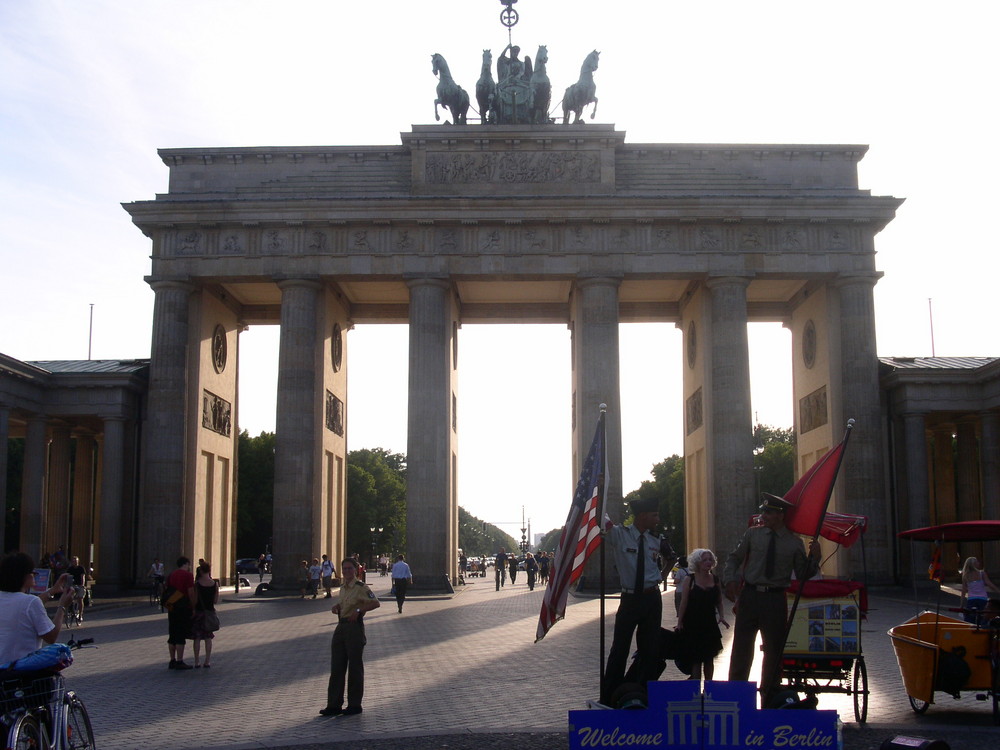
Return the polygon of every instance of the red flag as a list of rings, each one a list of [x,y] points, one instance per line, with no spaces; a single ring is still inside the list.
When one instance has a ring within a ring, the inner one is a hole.
[[[788,510],[785,515],[785,524],[792,532],[811,537],[818,533],[836,480],[846,443],[846,436],[843,441],[828,452],[807,471],[784,496],[785,500],[793,504],[793,508]]]
[[[548,586],[543,600],[536,632],[536,641],[541,640],[555,623],[564,617],[570,587],[580,578],[586,561],[590,555],[600,544],[600,520],[603,516],[603,500],[606,483],[604,414],[602,411],[590,450],[583,466],[565,526],[562,531],[554,557]]]

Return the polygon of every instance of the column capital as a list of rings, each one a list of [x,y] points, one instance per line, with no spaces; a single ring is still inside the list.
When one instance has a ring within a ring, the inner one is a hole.
[[[593,286],[607,286],[617,288],[621,285],[624,277],[616,276],[599,275],[597,276],[578,276],[575,282],[577,287],[582,289]]]
[[[183,291],[190,293],[194,291],[195,286],[185,279],[157,279],[148,275],[145,280],[154,292],[165,291],[173,289]]]
[[[725,286],[737,286],[748,287],[753,278],[752,276],[740,275],[720,275],[718,276],[710,276],[706,278],[704,282],[706,287],[711,290],[712,289]]]
[[[296,288],[300,287],[313,289],[317,290],[322,289],[323,285],[318,277],[310,277],[290,277],[280,278],[276,277],[274,280],[279,289],[283,291],[287,288]]]
[[[855,273],[838,275],[835,279],[830,282],[833,287],[838,288],[854,285],[866,285],[873,288],[884,274],[881,272],[870,272],[866,273]]]
[[[404,280],[408,288],[412,289],[417,287],[428,286],[433,286],[451,291],[452,285],[450,278],[446,276],[408,276],[404,275]]]

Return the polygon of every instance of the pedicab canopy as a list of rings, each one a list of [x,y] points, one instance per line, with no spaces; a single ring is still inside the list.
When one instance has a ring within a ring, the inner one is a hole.
[[[919,541],[959,542],[964,541],[993,541],[1000,540],[1000,520],[982,520],[980,521],[962,521],[908,530],[898,533],[898,538]]]

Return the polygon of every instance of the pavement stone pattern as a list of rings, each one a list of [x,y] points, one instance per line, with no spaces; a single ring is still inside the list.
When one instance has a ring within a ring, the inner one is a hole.
[[[567,748],[567,710],[582,708],[599,693],[599,599],[571,598],[566,615],[539,644],[533,642],[544,587],[529,591],[524,580],[496,591],[493,579],[473,579],[451,598],[408,599],[401,615],[388,595],[391,579],[374,576],[369,581],[384,605],[366,616],[366,691],[362,716],[321,718],[329,672],[329,646],[335,622],[326,599],[256,598],[250,591],[224,592],[218,611],[223,626],[215,638],[211,670],[167,670],[166,616],[148,605],[146,597],[99,602],[75,635],[94,638],[99,648],[80,650],[66,674],[67,687],[76,691],[88,705],[99,747],[174,750],[193,748],[240,750],[259,748],[418,750],[431,749]],[[861,633],[871,692],[867,725],[855,724],[851,695],[820,694],[820,708],[837,710],[844,724],[844,747],[850,750],[876,750],[888,738],[905,735],[947,740],[953,749],[997,747],[1000,729],[992,724],[991,704],[966,693],[957,701],[939,692],[926,715],[911,712],[886,630],[925,608],[900,589],[870,591],[871,610]],[[716,661],[716,677],[726,678],[731,631],[724,631],[725,650]],[[674,626],[673,589],[663,595],[664,627]],[[606,637],[609,648],[617,599],[607,599]],[[663,679],[682,679],[682,675],[669,665]],[[190,642],[184,660],[194,662]]]

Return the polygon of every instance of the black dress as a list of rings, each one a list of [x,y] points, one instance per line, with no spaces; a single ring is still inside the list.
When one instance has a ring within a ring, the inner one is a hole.
[[[722,651],[722,638],[717,619],[717,607],[722,592],[717,578],[713,576],[715,585],[708,590],[697,585],[692,574],[687,606],[683,620],[684,643],[692,661],[699,662],[710,661]]]

